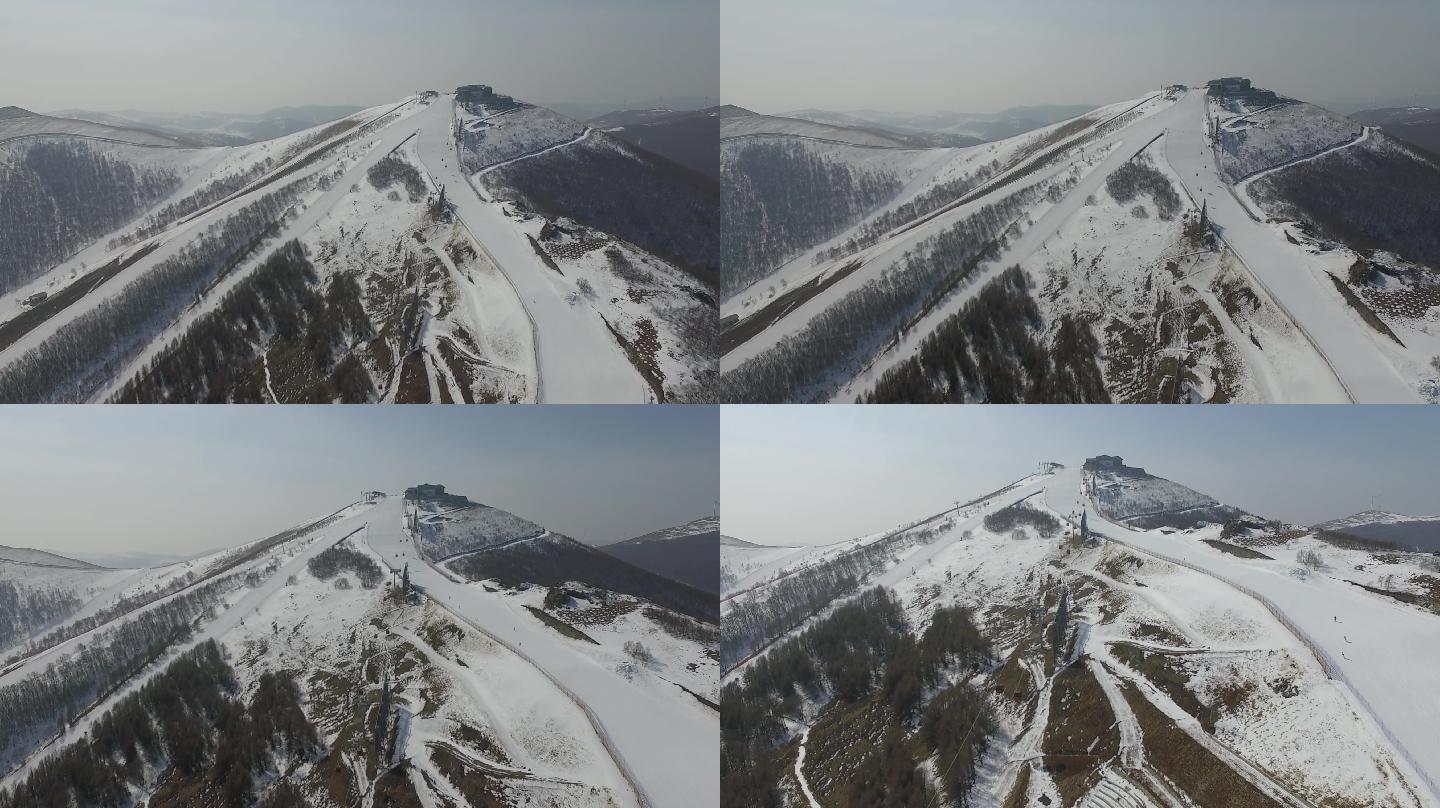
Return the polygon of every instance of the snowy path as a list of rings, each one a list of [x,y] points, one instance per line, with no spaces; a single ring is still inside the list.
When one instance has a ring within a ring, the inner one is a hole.
[[[1344,389],[1341,402],[1348,398],[1357,403],[1416,403],[1419,395],[1397,374],[1376,341],[1382,338],[1351,313],[1303,248],[1288,242],[1277,228],[1255,221],[1221,177],[1205,135],[1206,99],[1202,92],[1191,92],[1162,115],[1169,127],[1164,154],[1194,201],[1206,204],[1209,218],[1255,279],[1330,364]],[[1304,400],[1315,402],[1336,400],[1319,388]]]
[[[1249,196],[1248,187],[1253,182],[1275,173],[1303,163],[1314,161],[1364,143],[1369,140],[1373,127],[1364,126],[1360,135],[1353,139],[1330,147],[1313,154],[1296,158],[1254,173],[1240,180],[1235,186],[1236,192],[1242,197],[1242,201],[1258,219],[1264,220],[1265,216]]]
[[[502,594],[485,592],[482,586],[457,583],[423,560],[403,527],[404,503],[400,497],[387,498],[369,514],[368,543],[394,569],[410,564],[411,579],[440,605],[527,660],[568,693],[586,710],[623,773],[636,785],[643,803],[654,808],[683,805],[710,808],[718,807],[719,747],[718,715],[690,697],[663,684],[652,690],[641,678],[631,681],[549,628]]]
[[[486,166],[473,175],[477,178],[500,168],[519,162],[531,159],[559,149],[573,145],[589,137],[596,130],[587,126],[581,134],[569,140],[554,144],[538,150]]]
[[[1101,518],[1080,490],[1080,469],[1065,469],[1046,485],[1047,503],[1059,513],[1070,513],[1089,506],[1092,526],[1110,540],[1202,573],[1259,600],[1301,643],[1315,653],[1342,691],[1353,698],[1357,711],[1394,750],[1397,764],[1414,776],[1435,804],[1440,804],[1440,740],[1440,701],[1426,696],[1434,691],[1434,671],[1440,668],[1440,618],[1321,574],[1302,581],[1290,575],[1291,565],[1280,561],[1241,560],[1227,555],[1185,536],[1134,531]]]
[[[505,216],[498,205],[484,200],[462,171],[453,145],[451,124],[452,104],[440,99],[415,117],[421,132],[417,140],[419,158],[436,183],[447,188],[447,198],[478,245],[496,267],[509,279],[534,327],[538,385],[537,400],[549,403],[639,403],[651,400],[650,390],[593,310],[583,304],[573,305],[565,300],[567,290],[558,283],[558,276],[541,262],[525,235]]]
[[[536,534],[520,537],[474,550],[459,552],[437,559],[432,562],[437,565],[445,565],[452,561],[462,558],[490,552],[517,544],[541,539],[551,535],[549,530]]]
[[[1087,666],[1100,685],[1115,716],[1120,735],[1120,758],[1123,765],[1128,768],[1138,768],[1144,764],[1145,759],[1143,743],[1143,733],[1133,711],[1116,684],[1112,676],[1102,663],[1092,658],[1087,660]]]
[[[810,808],[821,808],[808,783],[803,772],[803,766],[806,754],[806,745],[810,728],[806,727],[801,736],[794,769],[794,773],[803,794]]]

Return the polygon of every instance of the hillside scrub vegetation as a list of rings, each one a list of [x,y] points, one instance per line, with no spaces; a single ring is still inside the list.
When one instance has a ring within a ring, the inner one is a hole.
[[[1142,195],[1149,196],[1155,204],[1160,218],[1166,221],[1174,220],[1182,208],[1181,200],[1170,180],[1146,158],[1141,157],[1126,162],[1105,177],[1106,189],[1115,200],[1123,204],[1130,203]]]
[[[306,566],[312,575],[323,580],[328,580],[344,572],[354,573],[363,587],[369,589],[376,588],[382,581],[385,575],[377,563],[368,555],[350,548],[337,545],[327,549],[309,559]]]
[[[428,186],[419,171],[411,164],[396,154],[392,153],[382,158],[370,167],[367,172],[367,179],[376,190],[382,190],[399,184],[406,190],[409,201],[418,202],[424,199],[428,192]]]
[[[673,263],[713,290],[719,271],[720,232],[716,229],[720,191],[714,180],[643,151],[607,139],[597,145],[581,142],[502,167],[484,176],[483,181],[523,201],[526,206],[551,218],[565,217],[618,238]]]
[[[1374,146],[1354,147],[1265,176],[1252,184],[1257,198],[1273,213],[1303,220],[1320,232],[1357,250],[1385,250],[1434,269],[1440,269],[1440,207],[1440,163],[1384,140]]]
[[[997,534],[1005,534],[1021,527],[1029,527],[1042,537],[1051,538],[1058,536],[1064,527],[1054,516],[1021,501],[993,511],[985,516],[983,522],[986,529]]]
[[[942,689],[926,702],[928,688],[949,681],[948,672],[989,663],[993,653],[963,607],[939,609],[917,642],[901,605],[890,590],[878,587],[859,594],[792,639],[788,639],[751,664],[741,681],[727,685],[721,692],[721,806],[781,805],[778,749],[791,739],[793,722],[805,720],[800,707],[804,701],[834,699],[827,712],[874,699],[887,713],[886,739],[868,752],[859,767],[876,775],[866,780],[872,786],[889,781],[923,804],[928,796],[923,778],[915,777],[917,761],[901,741],[918,719],[926,758],[937,753],[955,762],[944,774],[943,784],[957,804],[967,793],[993,724],[984,696],[962,681]],[[913,804],[882,801],[865,805]]]

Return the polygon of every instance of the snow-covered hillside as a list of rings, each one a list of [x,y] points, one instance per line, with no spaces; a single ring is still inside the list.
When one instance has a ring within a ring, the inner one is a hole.
[[[544,528],[506,511],[476,503],[458,506],[432,500],[417,500],[413,503],[416,538],[422,552],[430,560],[438,562],[466,553],[488,550],[517,541],[538,537],[546,532]]]
[[[1440,164],[1391,138],[1312,105],[1286,100],[1260,109],[1178,84],[1007,140],[959,149],[863,148],[809,133],[826,125],[807,121],[794,132],[764,134],[775,154],[748,164],[733,158],[756,133],[722,142],[724,181],[741,191],[727,201],[727,275],[722,310],[721,396],[727,401],[1412,402],[1435,399],[1438,388],[1440,249],[1421,222],[1434,216]],[[911,171],[880,174],[886,184],[856,182],[876,153],[907,160]],[[796,177],[768,196],[762,181],[778,164],[795,168]],[[722,134],[759,124],[737,113],[722,119]],[[1355,205],[1323,190],[1339,185],[1360,189]],[[789,155],[824,150],[809,163]]]
[[[967,804],[1129,805],[1440,805],[1440,748],[1427,730],[1440,708],[1424,683],[1440,632],[1439,567],[1429,555],[1332,544],[1303,530],[1249,531],[1243,539],[1220,524],[1140,530],[1105,518],[1093,471],[1078,464],[1021,481],[930,522],[925,538],[896,544],[857,569],[858,585],[796,612],[778,637],[727,674],[721,700],[756,718],[724,729],[727,754],[746,756],[753,778],[726,781],[757,796],[770,791],[792,804],[817,805],[863,792],[863,773],[883,766],[891,786]],[[868,628],[846,605],[876,602],[872,586],[900,608],[885,648],[896,649],[896,633],[914,638],[923,672],[926,651],[961,609],[983,638],[982,650],[959,665],[939,666],[909,702],[894,650],[876,658],[861,644]],[[947,707],[967,716],[955,734],[985,737],[948,768],[937,754],[955,741],[934,731]],[[843,676],[850,666],[872,664],[868,689]],[[824,588],[818,565],[795,576],[816,592]],[[771,732],[777,746],[748,746],[756,732]],[[1152,476],[1152,491],[1190,489]],[[783,578],[765,584],[771,596],[782,594]],[[736,641],[727,611],[725,646]],[[816,660],[808,673],[795,654]],[[896,710],[914,710],[915,719],[896,718]]]
[[[714,215],[703,215],[705,192],[687,177],[655,169],[661,160],[544,109],[519,103],[481,118],[452,95],[428,92],[272,140],[236,147],[192,149],[156,135],[84,122],[40,126],[32,115],[6,116],[0,154],[7,192],[0,210],[0,345],[0,401],[466,402],[628,402],[705,399],[715,374],[714,303]],[[555,160],[600,161],[607,168],[595,186],[555,185]],[[67,196],[77,173],[97,177],[89,195]]]
[[[805,548],[785,546],[770,546],[755,544],[736,538],[722,535],[720,553],[722,592],[727,595],[744,586],[750,580],[765,577],[766,571],[785,559],[798,555]]]
[[[1136,527],[1152,528],[1167,527],[1187,529],[1206,523],[1217,524],[1246,515],[1242,511],[1222,504],[1210,497],[1171,480],[1149,474],[1142,468],[1125,466],[1119,456],[1089,459],[1083,469],[1090,496],[1097,510],[1108,519]]]
[[[0,670],[0,701],[8,721],[0,753],[0,805],[13,808],[40,794],[55,804],[240,805],[585,806],[718,805],[716,778],[718,639],[716,628],[639,597],[578,584],[561,587],[468,583],[428,561],[402,496],[355,504],[256,542],[160,569],[97,572],[112,577],[83,612],[51,625]],[[165,707],[167,694],[182,694],[245,720],[205,720],[185,706]],[[228,754],[254,737],[253,755]]]

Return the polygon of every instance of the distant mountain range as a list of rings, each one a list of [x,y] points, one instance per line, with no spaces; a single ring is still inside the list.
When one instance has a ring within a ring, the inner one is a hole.
[[[976,142],[1002,140],[1081,115],[1094,109],[1094,104],[1066,105],[1045,105],[1013,107],[993,113],[973,113],[942,111],[931,113],[903,113],[864,109],[847,112],[807,109],[781,113],[784,117],[793,117],[832,125],[858,128],[877,127],[902,134],[933,136],[943,134],[966,137],[971,143],[947,142],[933,142],[932,146],[957,146],[972,145]]]
[[[720,591],[719,522],[716,517],[705,517],[685,524],[657,531],[602,547],[605,552],[644,569],[717,595]]]
[[[616,111],[591,119],[587,123],[633,145],[658,155],[719,182],[719,130],[718,107],[698,110],[676,110],[665,108]]]
[[[1440,155],[1440,110],[1426,106],[1405,107],[1364,110],[1350,114],[1350,118],[1364,124],[1379,127],[1389,134]]]
[[[243,145],[279,137],[343,118],[360,111],[363,107],[348,105],[308,105],[292,107],[282,107],[256,114],[216,112],[182,113],[160,113],[141,110],[98,111],[71,109],[50,113],[56,117],[73,118],[116,126],[145,128],[202,145],[219,146]]]
[[[1312,529],[1338,532],[1375,541],[1387,542],[1431,552],[1440,551],[1440,516],[1411,516],[1380,510],[1367,510],[1345,517],[1314,525]]]

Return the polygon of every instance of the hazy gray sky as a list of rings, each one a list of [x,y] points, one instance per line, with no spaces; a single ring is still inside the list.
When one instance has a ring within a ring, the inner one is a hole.
[[[13,104],[39,111],[62,109],[256,112],[279,106],[306,104],[380,104],[423,88],[448,89],[460,84],[484,82],[531,102],[624,101],[641,104],[658,96],[716,96],[718,91],[718,0],[235,0],[5,0],[0,3],[0,106]]]
[[[1034,471],[1040,460],[1076,465],[1097,454],[1118,454],[1134,464],[1255,514],[1310,525],[1373,507],[1420,515],[1440,513],[1440,480],[1435,467],[1440,454],[1440,410],[1425,407],[1293,406],[1158,407],[1154,406],[993,406],[939,406],[725,407],[721,417],[722,527],[724,534],[771,545],[826,543],[879,531],[987,493]]]
[[[987,112],[1014,106],[1048,103],[1106,103],[1138,95],[1166,83],[1197,83],[1222,75],[1245,75],[1278,92],[1313,101],[1379,101],[1440,92],[1439,4],[1433,0],[1218,0],[1187,2],[1176,0],[938,0],[722,0],[722,101],[768,113],[801,108]]]
[[[717,407],[516,406],[512,407],[202,407],[48,407],[0,406],[0,544],[67,552],[196,552],[262,538],[357,500],[362,490],[377,489],[393,493],[420,482],[439,482],[451,491],[515,513],[582,541],[603,542],[627,538],[711,514],[718,496]]]

